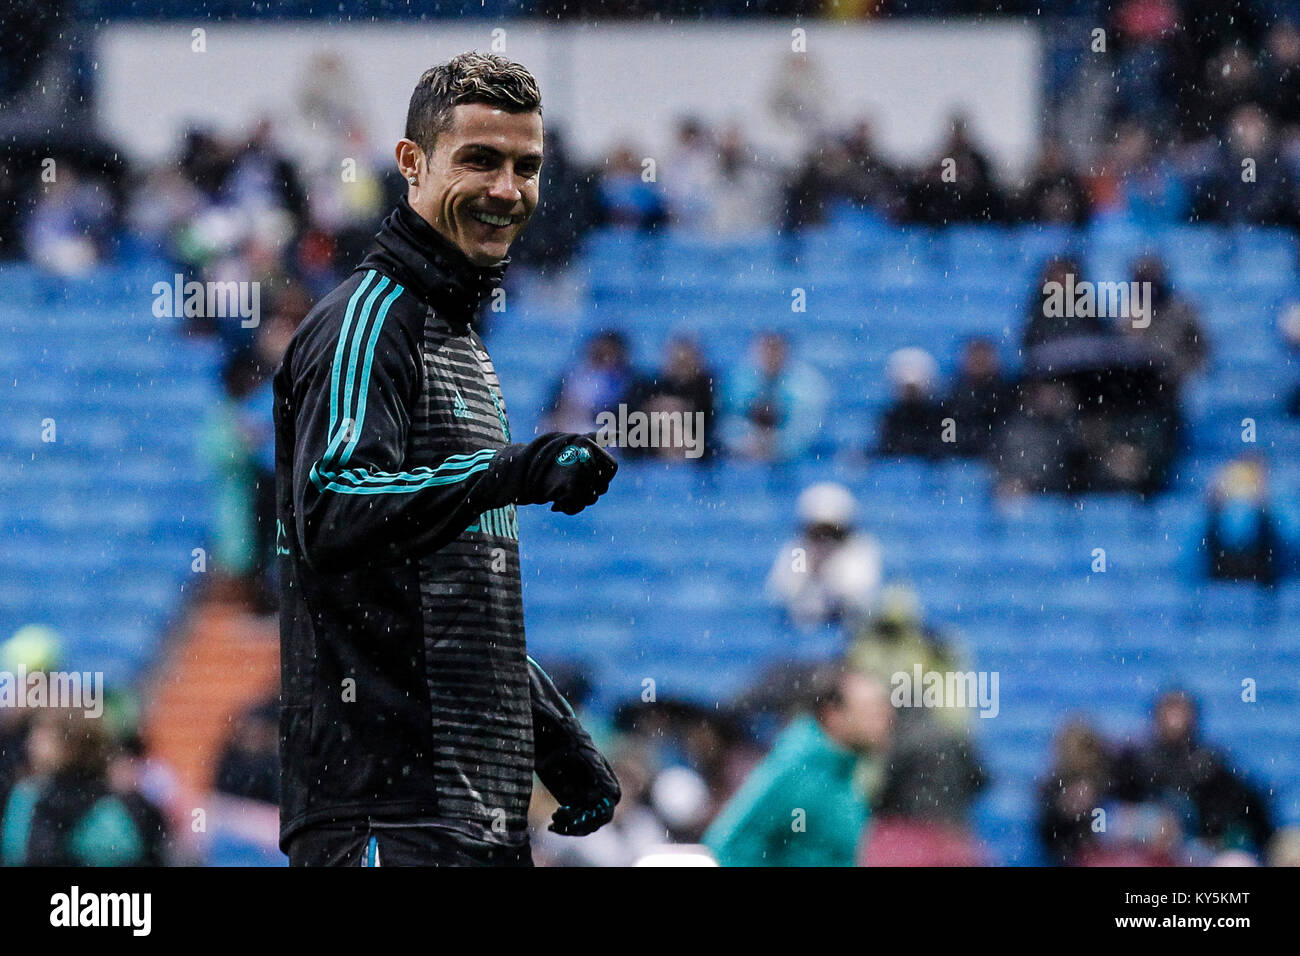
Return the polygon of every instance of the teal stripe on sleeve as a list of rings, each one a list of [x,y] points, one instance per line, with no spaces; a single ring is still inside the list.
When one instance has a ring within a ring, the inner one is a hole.
[[[359,427],[354,408],[354,391],[358,360],[375,302],[391,280],[381,276],[381,280],[371,291],[362,307],[360,320],[356,324],[351,339],[351,347],[347,362],[347,371],[343,396],[343,418],[340,423],[351,420],[352,426],[350,430],[341,427],[332,436],[325,455],[325,460],[330,461],[337,456],[337,449],[349,432],[354,437]]]
[[[369,472],[365,469],[351,469],[341,473],[313,466],[309,477],[320,491],[331,490],[353,493],[391,493],[420,490],[421,488],[460,481],[488,467],[497,452],[492,449],[484,449],[472,454],[451,456],[435,469],[423,467],[411,472]]]
[[[343,325],[340,331],[332,368],[330,402],[330,420],[327,434],[332,436],[339,419],[340,397],[339,392],[340,376],[348,338],[356,307],[372,280],[378,274],[373,270],[369,270],[349,300]]]
[[[436,474],[416,484],[395,484],[391,483],[377,484],[350,485],[334,480],[326,482],[322,490],[330,490],[345,494],[382,494],[407,493],[421,490],[425,488],[457,483],[489,468],[490,461],[484,461],[458,474]]]
[[[366,405],[375,348],[384,322],[391,306],[404,291],[402,286],[396,284],[393,290],[383,302],[372,328],[366,347],[364,363],[362,367],[356,414],[351,440],[345,448],[340,460],[341,465],[347,463],[359,439],[365,418]]]

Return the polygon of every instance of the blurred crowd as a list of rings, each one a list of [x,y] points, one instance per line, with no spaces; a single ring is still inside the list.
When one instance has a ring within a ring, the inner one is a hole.
[[[1038,155],[1021,175],[1012,175],[992,159],[964,114],[954,113],[940,131],[931,155],[915,163],[898,161],[879,146],[869,116],[844,125],[825,115],[832,66],[810,53],[791,53],[772,68],[765,108],[800,155],[790,166],[750,139],[743,124],[683,115],[663,152],[630,140],[614,143],[597,163],[584,163],[571,154],[560,128],[548,130],[543,210],[515,251],[518,264],[563,268],[585,231],[597,225],[649,230],[671,225],[715,235],[805,228],[850,207],[890,223],[1024,222],[1069,225],[1121,221],[1144,227],[1202,222],[1300,226],[1300,9],[1259,0],[1124,0],[1083,12],[1106,34],[1075,59],[1078,83],[1093,75],[1112,77],[1090,107],[1096,127],[1085,144],[1074,142],[1069,102],[1049,111]],[[123,225],[169,248],[182,264],[218,272],[277,272],[316,292],[355,259],[400,184],[355,108],[357,84],[351,66],[336,54],[322,54],[299,80],[294,117],[260,120],[244,137],[193,128],[172,160],[128,174],[127,183],[104,181],[71,163],[54,182],[42,181],[27,215],[4,225],[22,239],[0,244],[59,270],[76,271],[106,255]],[[285,136],[305,135],[311,148],[287,151]]]
[[[1175,293],[1162,260],[1149,254],[1138,259],[1125,283],[1146,290],[1145,316],[1131,310],[1112,317],[1052,307],[1059,290],[1084,284],[1081,264],[1067,257],[1053,258],[1045,264],[1029,296],[1019,340],[1022,368],[1014,381],[1002,366],[996,341],[976,337],[964,344],[953,378],[945,390],[938,381],[938,361],[923,348],[902,349],[891,357],[887,371],[896,394],[882,421],[877,447],[878,454],[936,459],[955,456],[986,459],[996,472],[998,493],[1009,496],[1030,493],[1132,492],[1148,496],[1168,489],[1174,467],[1183,452],[1185,386],[1205,370],[1211,348],[1195,305]]]
[[[20,708],[8,702],[0,711],[0,866],[156,866],[183,863],[187,857],[174,838],[183,821],[167,812],[176,793],[174,776],[166,766],[149,757],[138,731],[139,702],[132,693],[98,686],[103,699],[102,713],[50,699],[52,706]],[[0,682],[10,698],[27,694],[27,683],[33,675],[62,673],[66,667],[57,633],[31,624],[0,644]]]
[[[1040,783],[1038,831],[1048,862],[1066,865],[1101,866],[1256,865],[1262,854],[1271,864],[1292,866],[1300,862],[1300,831],[1274,829],[1268,795],[1236,768],[1231,757],[1203,738],[1196,699],[1182,690],[1164,693],[1155,704],[1147,739],[1116,746],[1082,718],[1066,723],[1056,738],[1052,768]]]
[[[816,667],[783,666],[722,710],[679,701],[629,702],[607,724],[587,713],[624,786],[624,798],[611,825],[584,841],[565,841],[544,831],[553,803],[539,789],[533,807],[538,862],[544,865],[626,865],[665,853],[708,852],[722,866],[983,866],[996,862],[978,836],[977,800],[995,782],[971,737],[972,709],[898,705],[896,675],[914,667],[941,670],[963,667],[956,649],[926,625],[914,595],[900,590],[875,614],[862,620],[844,658]],[[1273,825],[1270,794],[1202,735],[1196,699],[1176,688],[1157,698],[1146,734],[1110,741],[1081,715],[1062,723],[1049,768],[1041,775],[1037,792],[1037,856],[1045,866],[1293,866],[1300,863],[1300,831]],[[580,705],[586,698],[581,685],[566,690]]]
[[[927,624],[917,595],[905,586],[889,585],[875,603],[845,598],[873,585],[860,579],[856,588],[826,586],[820,598],[794,601],[804,620],[835,617],[850,635],[844,653],[828,663],[774,665],[757,684],[719,708],[682,700],[631,699],[605,714],[589,709],[593,689],[582,661],[554,661],[551,673],[617,771],[625,794],[612,823],[583,841],[558,838],[546,830],[553,799],[539,786],[531,808],[537,863],[558,866],[624,866],[661,854],[706,853],[723,866],[981,866],[996,862],[979,838],[976,801],[995,782],[971,736],[976,711],[966,704],[913,702],[898,697],[899,673],[960,671],[966,666],[960,648]],[[248,860],[250,851],[274,860],[278,785],[277,705],[273,695],[232,720],[200,811],[181,798],[172,769],[146,754],[135,727],[138,701],[110,693],[103,720],[71,708],[0,709],[0,861],[3,865],[146,866]],[[1046,864],[1087,866],[1300,865],[1300,830],[1274,827],[1270,794],[1202,735],[1197,700],[1182,690],[1170,690],[1155,701],[1149,733],[1137,739],[1109,740],[1081,715],[1064,722],[1037,792],[1039,857]],[[837,544],[859,558],[876,546],[852,527],[843,488],[826,484],[807,490],[798,504],[810,542],[828,542],[809,556],[809,578],[825,576]],[[55,672],[62,666],[56,635],[30,628],[0,646],[0,671]],[[790,594],[775,567],[769,586],[777,594]]]
[[[597,222],[649,230],[670,223],[723,235],[761,228],[796,229],[823,221],[842,205],[897,223],[1024,222],[1082,225],[1094,221],[1124,221],[1147,226],[1203,221],[1297,226],[1300,212],[1300,3],[1289,0],[1062,0],[1053,3],[982,0],[724,0],[708,5],[662,0],[540,3],[505,4],[498,13],[580,19],[593,17],[803,15],[841,18],[973,14],[1021,15],[1042,26],[1049,46],[1057,29],[1080,30],[1065,84],[1085,99],[1065,97],[1049,109],[1038,155],[1016,176],[993,161],[965,116],[954,114],[940,131],[930,157],[903,163],[879,147],[869,116],[847,124],[829,121],[824,108],[834,68],[811,53],[791,54],[772,70],[766,107],[801,155],[790,167],[748,139],[744,125],[684,116],[664,154],[632,141],[616,143],[593,165],[573,160],[558,129],[548,134],[548,195],[572,197],[549,227],[569,241]],[[134,174],[124,197],[118,183],[97,183],[75,168],[37,190],[32,214],[7,222],[0,246],[64,269],[84,268],[89,257],[104,253],[115,223],[124,218],[154,234],[179,227],[193,255],[220,255],[241,225],[199,214],[272,201],[290,218],[257,226],[262,244],[280,244],[277,234],[288,227],[297,248],[308,271],[329,264],[323,236],[342,242],[341,261],[352,261],[350,243],[367,236],[389,163],[370,144],[349,63],[324,53],[297,85],[295,128],[314,149],[294,149],[292,162],[264,123],[245,138],[192,130],[177,161]],[[33,81],[37,51],[50,42],[49,27],[25,2],[6,14],[9,58],[0,70],[0,94]],[[0,198],[23,186],[16,170],[1,168]],[[355,179],[340,181],[337,158],[356,160]],[[534,229],[533,254],[549,249],[538,234]],[[1090,131],[1083,142],[1071,134],[1081,124]],[[659,173],[647,175],[646,158],[653,158]],[[1088,95],[1077,89],[1091,82],[1098,88]]]

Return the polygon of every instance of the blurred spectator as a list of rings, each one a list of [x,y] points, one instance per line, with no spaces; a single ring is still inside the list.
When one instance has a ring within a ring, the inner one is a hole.
[[[0,809],[5,837],[2,849],[4,865],[81,866],[163,866],[167,838],[161,813],[137,793],[116,793],[107,777],[114,750],[103,720],[88,717],[81,709],[50,708],[35,714],[28,740],[28,773],[0,798]]]
[[[164,865],[180,865],[184,863],[173,835],[173,827],[193,822],[189,810],[179,798],[180,784],[175,772],[168,763],[151,753],[137,730],[132,727],[119,732],[120,741],[114,753],[107,772],[110,789],[120,797],[133,817],[139,820],[144,831],[163,835],[163,859],[169,861]]]
[[[29,724],[26,711],[15,708],[2,708],[0,712],[0,793],[6,792],[20,775],[25,762],[27,739]]]
[[[756,337],[752,364],[735,369],[728,380],[723,400],[729,416],[726,425],[729,450],[738,457],[759,461],[775,462],[792,460],[808,453],[819,435],[829,397],[829,389],[823,376],[809,364],[790,358],[790,342],[781,332],[767,332]]]
[[[847,654],[848,663],[858,671],[892,686],[896,675],[904,674],[910,677],[918,665],[923,673],[963,671],[961,659],[939,633],[925,624],[919,597],[912,587],[902,584],[892,584],[883,589],[875,614],[856,631]],[[945,730],[963,734],[969,726],[969,709],[944,706],[933,712]]]
[[[127,224],[142,238],[160,253],[178,258],[175,245],[184,225],[199,214],[206,202],[202,193],[179,169],[167,164],[161,164],[149,170],[132,191],[127,212]]]
[[[936,459],[943,455],[946,446],[942,440],[944,408],[934,396],[939,365],[924,349],[910,347],[894,351],[887,360],[886,375],[895,390],[893,401],[882,416],[876,454],[888,457],[916,457]]]
[[[1287,126],[1300,125],[1300,29],[1291,19],[1280,19],[1272,27],[1267,35],[1261,69],[1261,103],[1270,113],[1275,122]]]
[[[84,179],[66,163],[58,169],[56,177],[39,192],[24,229],[24,245],[28,256],[34,264],[55,274],[68,276],[82,274],[94,268],[105,257],[113,228],[114,206],[107,185],[95,179]]]
[[[897,169],[882,157],[877,148],[872,127],[866,119],[860,119],[852,128],[843,142],[850,165],[848,178],[845,183],[847,196],[854,204],[874,212],[882,218],[893,221],[903,216],[903,185]]]
[[[252,349],[235,354],[223,370],[224,396],[210,411],[202,438],[202,447],[216,481],[216,520],[213,525],[214,583],[222,593],[229,591],[259,613],[271,613],[278,605],[275,580],[277,535],[274,489],[274,451],[272,376],[297,324],[302,303],[288,289],[271,315],[259,324]]]
[[[1199,329],[1190,307],[1170,298],[1158,265],[1144,264],[1140,275],[1160,281],[1160,307],[1169,321],[1155,335],[1131,326],[1146,315],[1144,287],[1122,282],[1093,283],[1078,280],[1071,261],[1059,259],[1047,263],[1042,288],[1035,293],[1023,341],[1026,351],[1022,405],[994,445],[1004,491],[1082,492],[1087,491],[1131,492],[1147,495],[1166,490],[1177,451],[1181,411],[1177,388],[1166,376],[1194,366]],[[1166,334],[1178,340],[1180,349],[1188,349],[1187,337],[1197,340],[1185,366],[1161,356]],[[1155,283],[1145,291],[1156,294]]]
[[[364,112],[360,105],[363,101],[363,93],[354,72],[340,53],[326,49],[313,55],[302,72],[295,97],[299,123],[294,132],[309,144],[308,153],[320,156],[344,155],[359,158],[353,153],[340,153],[339,148],[354,132],[360,134],[365,120]],[[332,171],[338,176],[337,164],[331,162]]]
[[[1198,703],[1187,692],[1173,691],[1163,694],[1156,703],[1149,741],[1123,750],[1117,770],[1118,796],[1129,802],[1157,802],[1165,805],[1183,819],[1186,831],[1213,852],[1231,849],[1245,849],[1257,854],[1263,852],[1274,830],[1266,797],[1231,767],[1225,756],[1201,740]]]
[[[723,129],[717,147],[717,167],[709,228],[715,233],[723,235],[739,235],[756,233],[773,225],[777,199],[777,171],[770,161],[760,160],[753,146],[745,140],[742,126],[733,123]]]
[[[670,843],[698,843],[712,816],[708,786],[699,772],[692,766],[674,764],[658,770],[650,787],[650,806],[663,823]]]
[[[642,161],[630,146],[624,145],[614,150],[606,161],[604,171],[600,176],[597,189],[600,221],[607,225],[629,229],[649,230],[667,220],[668,211],[656,181],[646,179]]]
[[[1104,738],[1084,720],[1075,719],[1066,724],[1057,734],[1054,746],[1054,763],[1046,778],[1039,785],[1038,835],[1045,854],[1051,863],[1058,865],[1076,865],[1085,851],[1097,845],[1100,817],[1097,812],[1109,801],[1113,784],[1113,759]]]
[[[258,388],[260,373],[250,357],[241,354],[228,362],[223,372],[224,394],[209,410],[199,438],[199,445],[212,479],[213,513],[210,549],[213,564],[211,585],[218,593],[242,600],[250,600],[255,587],[253,572],[256,545],[253,464],[252,451],[239,425],[239,406]]]
[[[786,184],[783,228],[793,230],[826,222],[839,207],[851,207],[870,212],[883,219],[900,219],[905,215],[904,190],[900,174],[878,154],[869,124],[864,120],[858,122],[845,138],[825,132],[817,136]]]
[[[1123,0],[1109,9],[1114,46],[1117,104],[1121,116],[1138,118],[1145,122],[1159,124],[1166,122],[1171,100],[1170,81],[1180,14],[1176,0]]]
[[[1287,304],[1283,309],[1278,321],[1278,325],[1284,347],[1294,356],[1300,355],[1300,302],[1293,301]],[[1286,401],[1286,413],[1293,417],[1300,417],[1300,381],[1289,392]]]
[[[1222,73],[1225,51],[1245,53],[1260,49],[1268,20],[1262,0],[1179,0],[1181,11],[1180,22],[1186,26],[1177,32],[1176,43],[1177,59],[1174,67],[1173,86],[1178,95],[1177,111],[1183,132],[1188,138],[1210,134],[1208,102],[1219,102],[1222,97],[1213,88],[1225,78],[1214,76],[1216,69]],[[1228,77],[1227,84],[1236,85],[1236,79]]]
[[[338,144],[331,149],[332,154],[345,156],[343,169],[333,163],[319,162],[302,169],[307,203],[307,229],[317,242],[327,246],[317,255],[332,277],[338,259],[338,267],[349,269],[364,256],[378,224],[392,204],[386,181],[396,173],[387,166],[389,158],[378,156],[359,125],[342,130]],[[333,279],[323,275],[316,281],[307,280],[307,284],[321,295],[333,285]],[[299,239],[300,256],[312,250],[304,239]]]
[[[623,731],[618,752],[637,757],[648,773],[646,799],[672,841],[698,842],[707,824],[745,779],[762,756],[738,712],[662,697],[649,706],[639,699],[617,708],[614,727]]]
[[[1043,338],[1027,350],[1024,372],[1029,384],[1021,386],[1022,405],[995,446],[999,469],[1029,490],[1064,492],[1108,491],[1152,494],[1166,489],[1176,451],[1181,411],[1176,390],[1165,378],[1165,369],[1157,356],[1155,341],[1126,326],[1138,320],[1146,305],[1144,296],[1131,297],[1129,283],[1090,283],[1080,292],[1068,273],[1060,301],[1044,304],[1044,327],[1027,329],[1027,338]],[[1044,292],[1061,292],[1062,286],[1045,283]],[[1075,314],[1083,313],[1077,320],[1067,313],[1073,297]],[[1096,315],[1115,314],[1104,322]]]
[[[1278,830],[1269,842],[1267,856],[1267,864],[1271,867],[1300,867],[1300,827],[1290,826]]]
[[[192,127],[184,135],[178,161],[178,167],[190,183],[210,202],[216,201],[233,164],[233,149],[210,130],[200,127]]]
[[[1209,357],[1209,344],[1196,307],[1186,299],[1174,292],[1164,263],[1157,255],[1147,255],[1137,260],[1133,267],[1132,280],[1148,289],[1149,324],[1141,328],[1129,316],[1118,320],[1119,331],[1147,344],[1152,356],[1151,362],[1174,392],[1170,400],[1175,401],[1187,379],[1205,368]]]
[[[1167,404],[1138,396],[1126,406],[1120,405],[1105,412],[1091,411],[1083,417],[1083,431],[1088,463],[1087,475],[1082,489],[1095,492],[1130,492],[1142,495],[1154,495],[1167,489],[1172,465],[1176,453],[1175,438],[1179,413]]]
[[[1204,66],[1197,90],[1188,98],[1189,112],[1185,119],[1201,135],[1217,130],[1222,121],[1240,107],[1255,102],[1260,94],[1260,79],[1254,50],[1225,43]]]
[[[0,646],[0,673],[12,675],[22,672],[31,673],[54,670],[59,666],[60,642],[57,632],[43,625],[27,625],[20,628]],[[27,749],[32,711],[24,708],[0,707],[0,794],[5,793],[21,777],[27,762]],[[13,676],[4,679],[13,681]]]
[[[1106,333],[1105,325],[1095,314],[1095,310],[1085,310],[1086,315],[1068,314],[1080,310],[1055,309],[1054,304],[1068,297],[1064,291],[1074,288],[1083,280],[1079,263],[1075,259],[1067,257],[1054,257],[1046,262],[1030,297],[1021,346],[1027,350],[1065,338],[1084,335],[1097,335]]]
[[[1064,149],[1057,141],[1050,140],[1044,144],[1037,162],[1029,174],[1028,183],[1017,198],[1020,219],[1027,222],[1074,226],[1082,226],[1087,223],[1090,213],[1090,200],[1081,178],[1069,167]]]
[[[667,342],[663,363],[659,371],[645,377],[630,389],[627,400],[630,408],[648,413],[678,413],[692,421],[697,412],[703,415],[703,435],[697,438],[704,453],[693,460],[685,455],[688,449],[681,447],[641,448],[627,448],[624,453],[630,456],[655,455],[663,459],[706,461],[713,459],[716,442],[710,442],[715,422],[715,378],[697,342],[685,336],[675,336]]]
[[[998,495],[1012,496],[1030,493],[1077,493],[1086,489],[1089,471],[1088,455],[1075,416],[1077,403],[1069,386],[1062,381],[1038,380],[1025,385],[1023,402],[993,442],[991,460],[995,470]]]
[[[717,176],[717,148],[711,133],[697,117],[685,117],[678,122],[673,146],[662,179],[664,198],[674,223],[690,229],[699,229],[711,223],[714,200],[720,191]]]
[[[959,113],[950,119],[950,134],[934,158],[915,173],[907,190],[907,216],[910,221],[933,225],[972,222],[1003,222],[1006,218],[1006,201],[993,173],[992,164],[974,142],[969,132],[967,119]]]
[[[783,59],[768,90],[767,103],[771,115],[793,141],[812,142],[824,127],[825,112],[830,101],[830,90],[815,62],[807,53],[789,52]]]
[[[1269,496],[1266,467],[1262,459],[1253,457],[1239,459],[1224,466],[1215,477],[1207,505],[1207,523],[1204,540],[1208,559],[1207,574],[1212,581],[1249,581],[1269,588],[1277,583],[1282,565],[1282,538]]]
[[[893,714],[884,685],[840,667],[830,667],[814,676],[808,691],[808,713],[795,718],[779,736],[768,756],[760,763],[705,834],[704,841],[723,866],[852,866],[861,833],[869,817],[868,797],[854,786],[859,760],[877,758],[888,745]]]
[[[929,708],[896,708],[894,731],[883,764],[883,780],[872,804],[872,821],[859,853],[860,866],[984,866],[985,854],[971,829],[970,814],[974,799],[987,786],[987,776],[968,731],[952,729]]]
[[[597,430],[596,415],[605,411],[617,413],[618,405],[628,402],[639,379],[631,364],[627,341],[621,332],[608,330],[595,333],[588,341],[581,363],[564,373],[553,389],[545,417],[547,430],[584,433]]]
[[[996,345],[993,340],[985,337],[973,337],[964,344],[957,374],[943,403],[942,416],[952,418],[955,425],[955,441],[944,448],[961,457],[981,457],[988,453],[998,432],[1010,413],[1016,388],[1004,377]]]
[[[764,754],[754,740],[740,713],[729,708],[699,708],[691,719],[685,722],[679,734],[685,761],[705,786],[699,811],[684,834],[691,842],[698,842],[702,837],[705,828],[743,783]],[[666,798],[669,791],[663,786],[662,773],[656,777],[654,789],[655,806],[661,817],[668,821],[675,834],[683,835],[682,828],[673,821],[676,814],[669,814]]]
[[[238,715],[218,760],[215,789],[224,794],[271,804],[279,804],[279,708],[278,697],[272,697]]]
[[[845,176],[850,170],[851,162],[848,152],[834,137],[823,134],[813,140],[814,146],[807,151],[785,184],[783,191],[783,206],[780,230],[786,234],[826,222],[836,201],[847,200]]]
[[[222,184],[221,195],[222,202],[249,209],[281,209],[286,211],[300,224],[306,220],[306,197],[298,179],[297,169],[280,151],[274,142],[274,128],[270,119],[264,118],[256,123],[247,141],[232,157],[231,166]]]
[[[1084,395],[1084,405],[1091,409],[1085,420],[1086,439],[1093,448],[1094,466],[1091,489],[1155,493],[1167,487],[1170,470],[1178,451],[1184,419],[1181,400],[1184,383],[1206,366],[1210,347],[1195,306],[1172,290],[1163,261],[1155,255],[1140,257],[1133,267],[1132,280],[1143,291],[1147,313],[1140,318],[1126,315],[1115,318],[1113,327],[1119,334],[1113,366],[1098,373],[1094,380],[1110,383],[1097,392],[1103,400],[1094,406],[1091,394]]]
[[[1183,866],[1191,862],[1185,842],[1185,835],[1174,812],[1167,806],[1150,803],[1119,803],[1111,806],[1107,811],[1106,827],[1095,840],[1084,845],[1075,856],[1076,865],[1084,867],[1109,867],[1143,868]]]
[[[800,527],[799,536],[782,544],[765,583],[768,594],[780,603],[791,625],[803,631],[827,624],[859,625],[875,609],[881,584],[882,566],[880,546],[874,537],[854,529],[857,503],[849,490],[841,485],[828,482],[809,486],[799,496],[796,506]]]
[[[1283,160],[1272,124],[1267,114],[1255,103],[1247,103],[1237,107],[1229,116],[1224,140],[1216,165],[1202,185],[1197,198],[1197,213],[1204,219],[1233,224],[1294,226],[1298,222],[1295,176]]]
[[[1093,179],[1092,187],[1097,198],[1097,213],[1101,218],[1126,222],[1144,229],[1153,229],[1186,222],[1191,208],[1191,197],[1186,184],[1166,152],[1157,150],[1150,131],[1135,120],[1121,124],[1115,131],[1115,141],[1106,152],[1101,173]]]

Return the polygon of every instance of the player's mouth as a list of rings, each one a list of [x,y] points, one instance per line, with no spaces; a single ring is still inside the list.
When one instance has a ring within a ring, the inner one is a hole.
[[[475,210],[470,213],[471,217],[478,222],[495,230],[507,228],[523,221],[523,216],[515,217],[508,215],[494,214]]]

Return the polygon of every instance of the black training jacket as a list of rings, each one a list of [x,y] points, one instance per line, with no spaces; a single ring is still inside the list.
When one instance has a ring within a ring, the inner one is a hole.
[[[478,306],[500,283],[505,266],[476,267],[403,202],[378,232],[376,247],[353,274],[317,304],[296,332],[275,375],[276,484],[282,601],[281,846],[299,829],[317,822],[367,818],[441,823],[484,843],[524,843],[534,757],[515,507],[497,479],[498,451],[510,441],[505,404],[490,357],[469,323]]]

